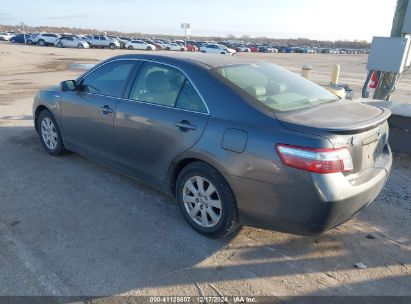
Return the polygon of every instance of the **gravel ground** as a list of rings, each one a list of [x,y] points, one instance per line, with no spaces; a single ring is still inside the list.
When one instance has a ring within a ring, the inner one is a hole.
[[[383,191],[374,203],[355,218],[338,228],[316,237],[303,237],[246,227],[228,238],[217,240],[207,239],[192,231],[184,222],[174,200],[147,186],[74,154],[56,158],[43,152],[32,126],[31,105],[33,96],[37,90],[77,76],[82,71],[68,70],[69,63],[93,63],[125,51],[61,49],[51,47],[19,46],[0,42],[0,295],[72,295],[76,296],[141,295],[254,295],[288,296],[301,295],[411,295],[411,244],[410,240],[411,198],[411,156],[396,153],[391,175]],[[304,62],[313,64],[314,81],[326,84],[333,63],[342,64],[342,80],[357,90],[364,78],[366,57],[360,55],[244,54],[239,56],[257,56],[277,63],[296,72]],[[399,100],[406,99],[410,92],[409,80],[406,76],[395,94]],[[367,268],[355,268],[354,263],[363,263]]]

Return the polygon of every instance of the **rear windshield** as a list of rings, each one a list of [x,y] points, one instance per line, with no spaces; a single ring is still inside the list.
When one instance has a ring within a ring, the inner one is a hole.
[[[214,71],[243,92],[253,97],[267,106],[277,111],[289,111],[338,100],[338,97],[312,82],[293,73],[277,66],[273,64],[264,63],[260,64],[242,64],[225,66],[214,68]]]

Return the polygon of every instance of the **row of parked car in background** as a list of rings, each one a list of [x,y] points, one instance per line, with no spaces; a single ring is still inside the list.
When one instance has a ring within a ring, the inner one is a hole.
[[[317,53],[340,54],[368,54],[369,50],[365,49],[333,48],[301,46],[273,45],[227,41],[217,42],[213,41],[179,40],[169,41],[171,40],[160,38],[140,38],[120,36],[104,35],[79,35],[67,34],[45,33],[30,33],[24,34],[4,33],[0,33],[0,40],[5,40],[14,43],[25,43],[29,45],[49,46],[79,48],[103,48],[116,49],[143,50],[152,51],[157,50],[180,51],[200,51],[204,53],[233,54],[240,52],[284,53]]]

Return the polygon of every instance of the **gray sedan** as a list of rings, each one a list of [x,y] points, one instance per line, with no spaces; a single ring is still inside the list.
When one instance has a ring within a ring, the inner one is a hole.
[[[374,200],[382,189],[391,169],[392,157],[388,143],[388,110],[368,106],[352,101],[342,100],[317,85],[275,65],[262,62],[208,54],[177,54],[169,56],[135,54],[114,57],[99,64],[75,80],[64,81],[59,86],[38,92],[33,104],[34,124],[45,151],[52,155],[60,155],[67,151],[73,151],[139,179],[175,197],[188,224],[198,232],[211,237],[219,237],[229,234],[242,224],[299,234],[317,234],[345,222]]]

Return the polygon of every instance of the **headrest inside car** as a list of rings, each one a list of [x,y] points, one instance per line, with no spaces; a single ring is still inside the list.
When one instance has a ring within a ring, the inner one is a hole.
[[[253,96],[257,98],[260,97],[262,97],[266,95],[266,89],[263,87],[246,87],[245,90],[248,93]]]
[[[147,76],[145,84],[147,89],[151,92],[161,92],[166,90],[169,89],[169,80],[165,72],[161,71],[154,71]]]

